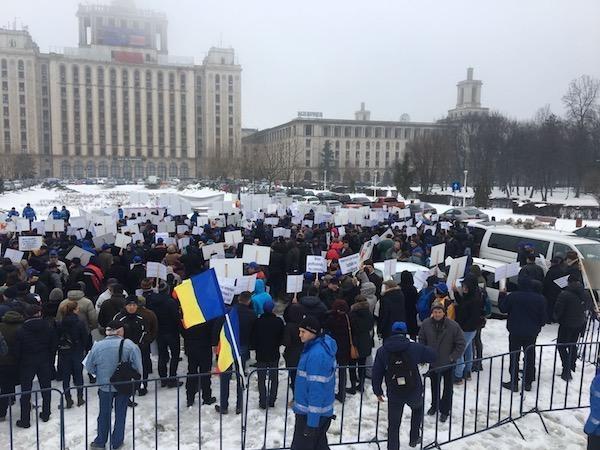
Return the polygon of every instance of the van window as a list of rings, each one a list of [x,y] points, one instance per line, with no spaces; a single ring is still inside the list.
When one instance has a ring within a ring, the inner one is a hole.
[[[582,255],[584,259],[600,260],[600,244],[577,244],[576,246],[579,251]]]
[[[469,230],[470,234],[473,236],[473,256],[478,257],[481,244],[482,241],[486,231],[485,229],[473,227],[470,227]]]
[[[568,251],[572,251],[571,247],[565,244],[555,242],[553,248],[552,257],[560,256],[564,259]]]
[[[548,251],[549,243],[548,241],[544,241],[533,239],[497,233],[492,233],[489,239],[488,244],[489,247],[501,250],[517,253],[519,246],[525,243],[530,243],[535,248],[537,252],[546,256]]]

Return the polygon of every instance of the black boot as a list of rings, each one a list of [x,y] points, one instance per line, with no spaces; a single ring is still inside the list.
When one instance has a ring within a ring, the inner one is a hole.
[[[77,397],[77,406],[79,407],[85,404],[86,403],[82,394],[79,394]]]
[[[72,408],[74,403],[71,396],[70,395],[66,395],[65,398],[65,408],[68,409]]]

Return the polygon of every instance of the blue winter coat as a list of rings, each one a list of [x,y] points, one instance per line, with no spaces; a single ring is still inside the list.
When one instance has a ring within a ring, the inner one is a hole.
[[[533,291],[531,287],[531,281],[526,277],[519,280],[519,289],[507,295],[503,292],[500,293],[498,304],[500,312],[509,314],[506,325],[508,332],[516,336],[534,336],[539,334],[541,327],[545,325],[547,316],[546,305],[546,300],[544,296]]]
[[[15,217],[19,217],[19,212],[11,209],[8,213],[8,218]]]
[[[378,348],[372,370],[372,383],[374,394],[377,396],[383,395],[382,382],[386,374],[388,361],[391,353],[402,352],[407,352],[414,364],[418,364],[431,363],[435,362],[437,356],[435,351],[431,348],[422,344],[410,341],[405,335],[399,334],[394,334],[384,341],[383,347]],[[423,389],[421,376],[417,376],[417,384],[413,390],[405,396],[400,395],[396,392],[390,390],[386,383],[386,390],[389,401],[394,402],[403,402],[409,400],[417,399],[422,396]]]
[[[67,222],[70,218],[70,211],[67,209],[62,209],[60,212],[60,219],[67,220]]]
[[[31,220],[37,220],[37,217],[35,212],[33,208],[29,206],[30,207],[25,207],[23,210],[23,217],[28,219]]]
[[[589,435],[600,436],[600,371],[598,371],[592,382],[590,389],[590,414],[584,428],[584,432]]]
[[[55,220],[59,220],[61,219],[61,215],[60,211],[56,210],[52,210],[50,213],[51,217]]]
[[[293,411],[298,414],[307,416],[307,425],[314,428],[319,427],[320,417],[331,417],[333,413],[333,408],[335,397],[335,382],[337,345],[334,339],[327,335],[321,335],[312,340],[305,343],[298,365],[295,386]]]
[[[256,281],[254,293],[251,298],[254,310],[258,318],[264,313],[263,305],[269,300],[273,301],[270,294],[266,292],[265,287],[265,282],[261,279],[257,279]]]

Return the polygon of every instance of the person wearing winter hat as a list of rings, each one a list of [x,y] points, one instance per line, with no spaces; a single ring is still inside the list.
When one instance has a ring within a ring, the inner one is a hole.
[[[334,412],[336,359],[337,346],[333,338],[326,334],[321,334],[321,326],[317,318],[310,316],[305,316],[298,325],[300,339],[303,343],[304,347],[299,361],[295,385],[293,410],[295,414],[295,426],[291,449],[295,450],[310,449],[328,449],[327,434]]]
[[[347,388],[347,393],[352,394],[364,391],[364,381],[365,383],[367,357],[371,355],[373,346],[373,335],[374,319],[369,307],[368,299],[364,296],[360,295],[356,297],[355,302],[351,307],[351,311],[349,315],[353,342],[358,350],[358,359],[352,359],[350,363],[349,374],[351,388]]]
[[[284,329],[284,324],[281,318],[273,314],[274,304],[271,300],[267,300],[263,305],[263,314],[257,318],[253,327],[251,337],[251,341],[256,352],[256,357],[258,373],[259,407],[262,409],[275,406],[278,386],[278,368],[280,356],[279,348],[283,341]],[[269,379],[270,390],[267,393],[267,375]]]
[[[422,322],[418,338],[419,342],[432,348],[437,354],[435,361],[429,364],[429,371],[431,379],[432,392],[431,397],[433,401],[427,415],[435,415],[439,410],[441,422],[445,422],[449,417],[453,393],[453,366],[440,371],[435,369],[448,365],[454,364],[463,353],[465,348],[465,341],[463,333],[459,325],[453,320],[447,317],[445,306],[442,302],[434,301],[431,308],[431,316]],[[442,378],[444,385],[443,393],[440,400],[440,387]]]
[[[406,322],[405,298],[402,291],[398,285],[394,280],[388,280],[383,283],[382,290],[382,295],[380,303],[380,307],[378,312],[377,331],[380,337],[382,337],[384,340],[391,335],[391,327],[393,323],[399,321]]]
[[[392,326],[392,334],[377,351],[372,372],[372,381],[373,391],[379,402],[385,401],[382,388],[382,383],[385,378],[386,390],[389,403],[388,408],[388,449],[395,450],[400,449],[399,432],[404,406],[408,405],[412,410],[409,446],[414,448],[421,442],[420,431],[423,414],[423,386],[417,364],[432,363],[436,360],[436,352],[428,346],[410,341],[407,337],[408,329],[407,324],[403,322],[394,322]]]
[[[432,303],[439,302],[443,304],[448,318],[455,320],[456,315],[455,310],[455,306],[452,300],[449,296],[449,290],[447,285],[445,281],[442,281],[434,284],[435,294],[435,298]]]
[[[106,283],[107,288],[98,298],[95,305],[96,311],[99,312],[102,305],[106,300],[110,299],[113,294],[112,287],[119,284],[118,280],[115,278],[109,278]],[[123,296],[128,297],[129,295],[126,290],[123,290]]]
[[[98,314],[91,300],[87,298],[82,290],[71,290],[67,292],[67,298],[63,300],[59,306],[59,309],[56,316],[57,321],[61,321],[63,319],[61,309],[65,303],[72,301],[76,302],[79,307],[77,313],[79,317],[86,325],[89,332],[90,332],[98,327]]]
[[[100,254],[97,257],[97,264],[101,269],[103,274],[106,275],[109,271],[113,263],[113,256],[111,252],[111,245],[105,243],[102,245]]]

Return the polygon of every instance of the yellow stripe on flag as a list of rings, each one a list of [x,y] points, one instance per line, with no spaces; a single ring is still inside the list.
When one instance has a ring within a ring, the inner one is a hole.
[[[219,351],[217,365],[217,372],[222,373],[228,370],[234,362],[233,348],[226,336],[225,330],[225,326],[224,324],[220,332]]]
[[[206,322],[203,314],[199,306],[192,283],[188,278],[174,289],[179,300],[183,316],[182,320],[184,328],[187,329],[193,326]]]

